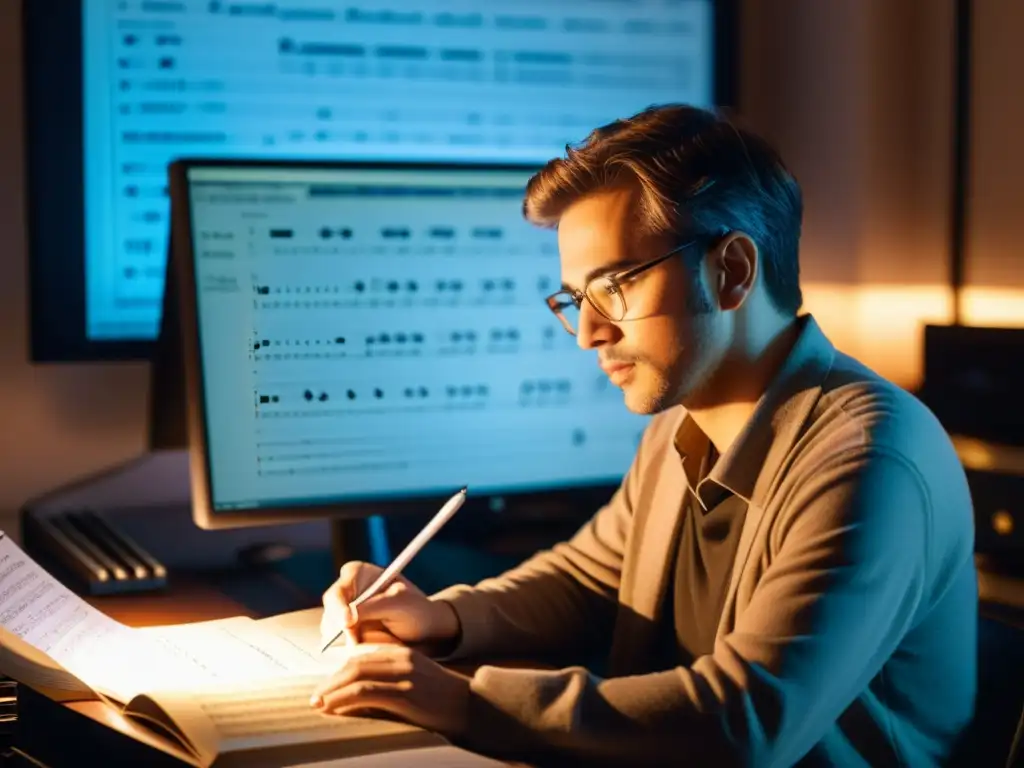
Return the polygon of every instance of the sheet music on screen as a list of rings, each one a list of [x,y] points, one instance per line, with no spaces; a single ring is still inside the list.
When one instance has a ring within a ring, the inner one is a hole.
[[[278,167],[200,166],[189,169],[200,348],[213,508],[223,510],[321,503],[325,500],[442,493],[467,483],[479,494],[618,482],[628,467],[647,419],[627,412],[621,394],[542,303],[560,281],[555,232],[532,227],[520,216],[521,196],[531,170],[324,169],[286,165]]]
[[[178,156],[254,156],[319,158],[547,160],[600,124],[659,102],[683,101],[710,106],[713,97],[712,0],[632,0],[626,3],[591,0],[234,0],[83,0],[83,12],[87,331],[91,339],[152,338],[157,331],[164,275],[168,213],[166,163]]]

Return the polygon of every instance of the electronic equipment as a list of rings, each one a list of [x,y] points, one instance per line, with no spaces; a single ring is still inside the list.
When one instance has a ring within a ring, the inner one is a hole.
[[[47,552],[80,583],[86,584],[90,594],[115,594],[156,590],[167,586],[167,568],[131,537],[88,508],[63,511],[53,516],[32,515],[24,518],[23,535],[31,548]]]
[[[544,161],[601,124],[662,101],[733,105],[737,0],[639,0],[629,3],[554,3],[537,0],[459,0],[441,5],[423,0],[395,0],[387,5],[238,0],[25,0],[23,4],[27,185],[32,321],[31,354],[36,361],[149,357],[159,324],[169,217],[165,166],[178,156]]]
[[[159,353],[154,359],[149,454],[26,503],[22,516],[27,550],[81,589],[94,594],[159,589],[175,571],[259,569],[273,556],[333,548],[333,563],[356,558],[381,562],[453,486],[471,485],[471,497],[436,546],[445,572],[426,566],[416,581],[438,589],[448,584],[430,581],[462,575],[468,581],[493,575],[533,551],[571,533],[610,496],[627,468],[647,419],[630,414],[590,354],[580,351],[542,301],[560,281],[555,232],[532,227],[521,217],[521,199],[534,165],[195,160],[172,165],[173,230]],[[288,610],[294,594],[271,594],[275,582],[242,598],[262,610]],[[329,558],[307,581],[326,584],[332,571]],[[509,538],[493,551],[487,543],[507,533]]]
[[[1020,403],[1024,390],[1024,328],[1007,328],[929,325],[924,332],[924,381],[917,395],[934,413],[949,433],[965,467],[975,509],[976,531],[976,551],[980,554],[1015,561],[1019,570],[1020,555],[1024,550],[1024,408]]]
[[[21,510],[22,543],[30,555],[70,587],[84,594],[103,595],[160,591],[183,574],[200,572],[258,613],[267,615],[312,606],[335,570],[326,543],[330,541],[330,529],[326,519],[287,525],[208,531],[200,530],[192,521],[188,453],[183,450],[154,451],[57,488],[26,503]],[[305,573],[292,568],[289,581],[268,573],[271,569],[251,559],[251,553],[272,552],[283,547],[300,556]]]
[[[519,511],[583,508],[588,515],[608,498],[628,468],[648,418],[631,414],[597,365],[596,354],[580,351],[542,300],[561,283],[556,232],[531,226],[520,214],[526,183],[538,167],[529,165],[200,160],[177,160],[171,167],[173,265],[178,286],[188,398],[193,512],[199,527],[215,529],[324,517],[340,519],[432,511],[457,488],[468,485],[471,497],[457,519],[490,518],[504,510],[518,519]]]

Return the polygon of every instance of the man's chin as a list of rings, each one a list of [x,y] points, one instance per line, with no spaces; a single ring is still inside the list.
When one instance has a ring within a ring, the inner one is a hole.
[[[658,401],[650,399],[634,404],[627,398],[625,403],[628,410],[636,415],[645,416],[654,415],[665,409]]]
[[[626,408],[633,413],[640,415],[652,415],[658,413],[666,408],[663,397],[637,384],[626,384],[623,388],[624,401]]]

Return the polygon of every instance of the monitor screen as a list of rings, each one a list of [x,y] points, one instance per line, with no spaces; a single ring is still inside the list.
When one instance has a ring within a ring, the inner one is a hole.
[[[159,326],[168,226],[166,164],[177,157],[542,161],[562,152],[566,143],[580,141],[594,127],[660,102],[731,103],[725,95],[729,2],[710,0],[634,0],[628,3],[534,0],[395,0],[385,5],[287,0],[34,0],[26,5],[26,99],[33,303],[33,356],[42,359],[146,356]]]
[[[255,517],[333,511],[340,505],[376,500],[437,497],[468,484],[473,494],[508,494],[616,484],[626,472],[647,419],[627,412],[621,393],[598,368],[595,353],[581,351],[543,301],[560,286],[556,233],[529,225],[521,215],[522,195],[535,166],[198,162],[175,166],[175,256],[180,272],[193,409],[192,440],[197,520],[206,527],[248,523]]]

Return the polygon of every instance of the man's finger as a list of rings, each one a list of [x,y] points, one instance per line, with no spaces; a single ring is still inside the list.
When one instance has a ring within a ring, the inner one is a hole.
[[[349,643],[376,645],[402,645],[403,643],[388,630],[382,622],[374,620],[364,621],[360,620],[346,628],[345,639]],[[328,638],[325,634],[324,641]]]
[[[352,625],[351,617],[351,613],[347,605],[341,603],[340,607],[336,605],[329,606],[325,605],[320,624],[320,632],[322,641],[325,642],[336,635],[343,629]]]
[[[315,687],[312,695],[314,699],[322,697],[331,690],[343,687],[357,681],[390,681],[407,678],[411,672],[412,668],[407,651],[391,646],[360,646],[354,650],[339,670]]]
[[[353,623],[352,618],[352,612],[348,604],[336,597],[329,599],[325,597],[325,604],[323,614],[324,620],[333,624],[338,624],[339,628]]]
[[[385,621],[398,611],[405,607],[409,600],[407,589],[402,588],[394,592],[388,590],[365,601],[352,610],[355,614],[355,621],[361,624],[367,621]]]
[[[364,643],[382,645],[396,645],[401,646],[405,644],[391,633],[384,628],[379,622],[374,622],[370,623],[360,623],[356,629],[359,642]]]
[[[376,566],[360,561],[348,561],[340,568],[338,578],[324,594],[325,606],[329,603],[336,606],[347,604],[354,600],[374,582],[380,569]]]
[[[408,697],[412,689],[412,683],[408,680],[389,681],[369,680],[359,680],[321,695],[319,709],[325,713],[342,714],[355,710],[378,709],[410,719],[414,712],[414,708]]]
[[[323,594],[322,599],[325,611],[337,612],[347,607],[349,600],[346,596],[345,591],[345,587],[341,579],[337,579]]]
[[[339,603],[347,603],[352,601],[363,587],[360,582],[366,581],[368,577],[366,563],[359,561],[348,561],[342,565],[339,571],[339,575],[328,591],[336,597]]]

